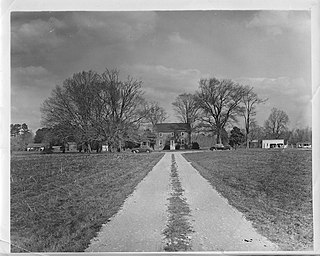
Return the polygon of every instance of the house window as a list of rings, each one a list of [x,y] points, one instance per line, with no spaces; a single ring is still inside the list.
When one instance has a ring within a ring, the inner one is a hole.
[[[181,132],[181,136],[184,136],[184,132]]]
[[[181,145],[184,145],[185,144],[185,140],[183,139],[181,139]]]
[[[159,133],[159,137],[162,137],[164,135],[161,133]]]
[[[174,132],[172,132],[171,134],[172,138],[174,136]]]
[[[163,140],[161,138],[159,141],[159,146],[162,146],[163,144]]]

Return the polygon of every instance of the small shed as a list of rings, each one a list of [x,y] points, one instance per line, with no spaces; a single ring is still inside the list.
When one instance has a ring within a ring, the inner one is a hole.
[[[270,139],[268,140],[262,140],[262,148],[268,149],[271,148],[284,148],[284,139]]]
[[[77,143],[75,142],[67,142],[66,145],[66,150],[70,152],[77,152]]]
[[[51,148],[52,152],[57,153],[62,152],[62,146],[52,146]]]
[[[251,140],[253,141],[249,141],[249,148],[261,148],[261,142],[263,141],[259,140],[261,141],[257,140]]]

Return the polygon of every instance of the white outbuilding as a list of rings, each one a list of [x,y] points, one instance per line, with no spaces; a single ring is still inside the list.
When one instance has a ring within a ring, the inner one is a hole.
[[[284,148],[284,139],[275,139],[271,140],[262,140],[262,148],[267,148],[265,149],[274,148]]]

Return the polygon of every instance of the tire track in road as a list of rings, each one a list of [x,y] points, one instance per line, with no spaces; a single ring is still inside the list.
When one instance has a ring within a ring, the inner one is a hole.
[[[169,200],[168,211],[169,216],[167,226],[163,233],[165,237],[165,244],[164,251],[191,251],[191,233],[193,232],[192,228],[188,219],[190,216],[190,209],[188,205],[184,196],[184,190],[181,185],[179,178],[177,167],[174,153],[171,156],[171,186],[172,188],[171,197],[167,199]]]

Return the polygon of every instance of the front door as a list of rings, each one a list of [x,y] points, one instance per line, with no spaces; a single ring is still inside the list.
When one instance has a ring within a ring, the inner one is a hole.
[[[170,140],[170,150],[175,150],[175,141],[174,140]]]

